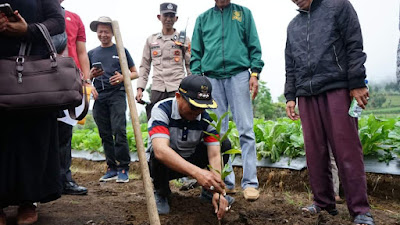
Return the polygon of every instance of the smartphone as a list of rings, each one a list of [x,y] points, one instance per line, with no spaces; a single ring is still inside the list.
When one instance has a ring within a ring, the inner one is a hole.
[[[94,67],[100,70],[103,70],[102,63],[100,62],[95,62],[97,63],[93,63],[92,66],[93,67]]]
[[[5,15],[9,18],[7,19],[11,22],[16,22],[18,18],[17,17],[14,13],[13,9],[11,7],[8,3],[3,3],[5,4],[0,4],[0,13],[6,14]]]

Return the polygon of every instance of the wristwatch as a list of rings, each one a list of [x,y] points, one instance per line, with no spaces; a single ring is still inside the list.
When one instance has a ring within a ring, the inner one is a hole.
[[[257,77],[257,80],[259,80],[259,73],[255,72],[252,72],[251,75],[251,77]]]
[[[83,81],[88,84],[92,84],[92,80],[91,79],[87,79]]]

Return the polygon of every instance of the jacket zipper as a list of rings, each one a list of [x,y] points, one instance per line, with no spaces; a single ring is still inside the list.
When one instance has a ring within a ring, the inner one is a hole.
[[[338,55],[337,54],[335,45],[333,45],[334,54],[336,59],[336,62],[340,70],[343,71],[343,70],[339,62]]]
[[[224,49],[224,28],[223,13],[223,9],[220,9],[221,14],[222,28],[222,53],[223,63],[224,75],[226,72],[225,64]]]
[[[311,75],[310,55],[310,35],[309,31],[310,27],[310,19],[311,15],[309,10],[308,12],[308,16],[307,27],[307,54],[308,70]],[[310,79],[310,92],[313,93],[312,88],[312,82]]]

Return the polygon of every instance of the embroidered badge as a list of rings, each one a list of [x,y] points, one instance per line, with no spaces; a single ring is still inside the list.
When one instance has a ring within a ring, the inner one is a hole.
[[[197,98],[200,99],[209,99],[210,95],[208,92],[208,86],[202,85],[201,88],[201,92],[198,92]]]
[[[167,5],[167,9],[172,10],[173,9],[173,5],[171,3]]]
[[[232,16],[232,20],[236,20],[240,22],[242,22],[242,11],[239,11],[233,10]]]
[[[174,55],[179,56],[180,55],[180,51],[179,50],[175,50],[174,53]]]

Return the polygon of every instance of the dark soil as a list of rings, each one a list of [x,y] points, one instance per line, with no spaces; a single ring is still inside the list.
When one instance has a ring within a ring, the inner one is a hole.
[[[140,175],[139,163],[132,163],[130,174],[131,181],[126,184],[118,184],[114,182],[101,183],[97,181],[104,172],[106,167],[104,162],[94,162],[77,159],[73,159],[73,176],[76,181],[89,189],[89,194],[85,196],[64,196],[56,201],[45,204],[40,204],[38,208],[39,218],[37,225],[103,225],[107,224],[124,225],[149,225],[144,191]],[[277,224],[315,225],[352,224],[345,204],[338,205],[339,215],[331,216],[324,212],[318,215],[312,216],[302,213],[299,208],[312,202],[312,197],[308,183],[307,171],[298,171],[264,168],[258,168],[261,194],[259,200],[252,202],[246,201],[240,191],[234,195],[236,200],[230,211],[223,220],[222,224],[256,225]],[[171,211],[169,215],[160,216],[161,224],[166,225],[192,225],[218,224],[211,205],[199,199],[200,189],[196,188],[188,191],[180,191],[176,183],[171,182],[171,188],[173,192],[170,203]],[[367,174],[370,201],[376,224],[400,225],[400,176],[396,176],[372,174]],[[10,207],[5,210],[8,217],[8,224],[15,224],[16,207]],[[235,172],[239,180],[241,173],[241,168],[235,168]]]

